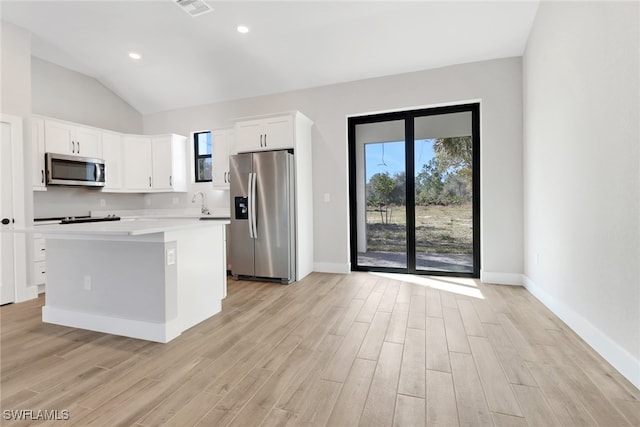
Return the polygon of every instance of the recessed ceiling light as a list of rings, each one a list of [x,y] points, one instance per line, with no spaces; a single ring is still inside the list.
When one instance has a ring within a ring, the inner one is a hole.
[[[133,52],[130,52],[129,55],[130,58],[137,60],[141,59],[141,55],[137,53]]]
[[[245,26],[241,25],[237,27],[237,31],[243,34],[245,34],[249,32],[249,28]]]

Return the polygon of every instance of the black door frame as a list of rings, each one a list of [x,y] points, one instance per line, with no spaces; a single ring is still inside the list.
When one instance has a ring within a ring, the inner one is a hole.
[[[375,114],[348,118],[349,197],[350,223],[350,254],[352,271],[368,271],[446,276],[479,278],[480,274],[480,102],[471,103]],[[461,112],[472,112],[472,194],[473,258],[473,272],[469,273],[426,270],[416,270],[415,211],[415,160],[414,137],[414,119],[420,117],[456,113]],[[357,216],[356,147],[355,141],[357,125],[383,122],[404,119],[405,127],[405,162],[406,184],[406,225],[407,231],[414,231],[407,234],[407,268],[374,267],[358,265],[357,242]]]

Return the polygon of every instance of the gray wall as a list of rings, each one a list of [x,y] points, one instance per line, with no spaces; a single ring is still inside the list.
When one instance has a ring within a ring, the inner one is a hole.
[[[497,282],[520,283],[522,270],[522,101],[521,58],[508,58],[341,84],[224,103],[201,106],[149,115],[144,118],[144,133],[163,133],[171,131],[187,135],[192,131],[227,125],[233,118],[291,110],[298,110],[310,117],[315,123],[313,134],[313,154],[315,258],[316,268],[326,271],[344,271],[348,269],[349,253],[347,139],[347,116],[393,109],[401,109],[466,101],[481,100],[481,128],[482,269],[483,279]],[[154,207],[163,203],[169,205],[169,200],[154,199]],[[220,192],[220,203],[226,203],[226,192]],[[330,193],[330,202],[324,202],[324,193]]]
[[[32,113],[125,133],[141,134],[143,130],[143,122],[142,115],[117,95],[93,78],[46,61],[33,56],[31,63]]]
[[[640,387],[640,132],[639,126],[640,112],[640,36],[639,32],[640,8],[638,2],[541,2],[524,57],[524,149],[525,281],[528,288],[619,370]]]

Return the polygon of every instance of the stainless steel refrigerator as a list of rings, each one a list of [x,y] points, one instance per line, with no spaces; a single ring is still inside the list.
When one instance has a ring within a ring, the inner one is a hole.
[[[244,278],[273,280],[288,284],[294,282],[296,277],[295,217],[294,155],[286,151],[246,153],[230,156],[230,199],[231,207],[230,250],[231,272],[234,278]]]

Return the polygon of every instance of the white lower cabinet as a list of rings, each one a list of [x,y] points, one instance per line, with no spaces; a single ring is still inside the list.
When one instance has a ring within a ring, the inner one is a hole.
[[[44,286],[46,282],[46,245],[45,240],[40,234],[35,234],[33,238],[33,261],[34,259],[33,268],[33,285],[38,287],[38,293],[44,292]]]

